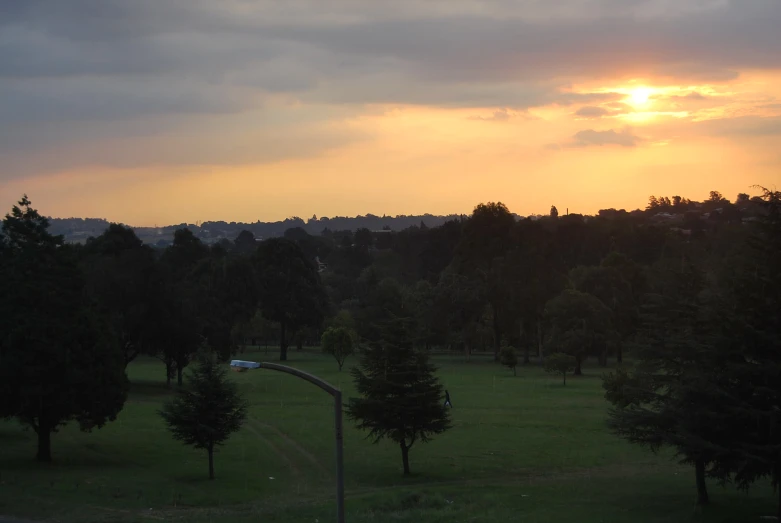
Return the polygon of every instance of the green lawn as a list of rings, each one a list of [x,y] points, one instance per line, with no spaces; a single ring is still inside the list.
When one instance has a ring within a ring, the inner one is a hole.
[[[695,510],[693,471],[612,437],[605,429],[606,406],[600,385],[601,368],[586,368],[584,377],[568,379],[567,387],[535,368],[519,368],[518,376],[488,361],[463,362],[456,357],[437,357],[441,378],[452,395],[454,428],[426,445],[416,445],[411,452],[412,478],[402,477],[399,449],[391,443],[371,444],[345,420],[345,462],[347,522],[369,522],[603,522],[632,523],[685,521],[730,522],[757,521],[761,514],[775,514],[774,495],[764,483],[747,494],[710,484],[712,506],[701,513]],[[252,404],[249,423],[215,456],[216,481],[208,481],[206,455],[172,441],[156,411],[169,393],[163,382],[163,364],[151,359],[132,363],[129,372],[133,385],[130,398],[117,422],[89,435],[69,426],[53,436],[54,465],[41,465],[34,462],[35,436],[13,423],[0,424],[0,514],[67,522],[132,521],[240,522],[265,521],[323,523],[334,520],[333,477],[333,415],[331,398],[315,387],[292,376],[261,370],[232,374]],[[353,389],[347,368],[339,374],[335,362],[317,354],[292,352],[290,364],[317,374],[351,394]],[[241,356],[246,359],[272,358],[261,353]]]

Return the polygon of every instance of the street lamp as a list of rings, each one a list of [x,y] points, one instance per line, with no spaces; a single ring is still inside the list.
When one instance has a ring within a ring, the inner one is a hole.
[[[273,370],[293,375],[312,383],[331,395],[334,399],[335,439],[336,451],[337,523],[344,523],[344,484],[343,461],[343,434],[342,411],[342,395],[341,391],[320,378],[295,368],[274,363],[237,360],[232,360],[230,364],[232,369],[239,372],[243,372],[252,369],[264,369]]]

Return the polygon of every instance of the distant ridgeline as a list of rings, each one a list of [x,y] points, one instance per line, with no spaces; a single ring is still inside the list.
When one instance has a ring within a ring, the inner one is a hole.
[[[165,246],[172,242],[175,230],[187,227],[205,243],[215,243],[223,239],[234,240],[242,230],[251,231],[256,238],[266,238],[282,236],[289,229],[300,228],[312,235],[319,235],[329,231],[355,231],[363,228],[375,231],[385,230],[398,231],[413,227],[425,226],[431,228],[439,226],[449,221],[467,217],[464,215],[435,216],[430,214],[411,216],[401,215],[393,217],[368,214],[364,216],[350,217],[318,218],[314,216],[308,220],[296,217],[276,222],[259,222],[252,223],[211,221],[194,224],[183,223],[158,227],[132,227],[138,236],[145,244]],[[88,237],[96,237],[105,231],[110,222],[104,219],[86,218],[50,218],[50,231],[55,234],[63,235],[68,242],[84,243]]]
[[[320,235],[364,229],[380,234],[384,231],[400,231],[412,228],[434,228],[454,220],[466,219],[469,215],[457,215],[437,216],[429,214],[411,216],[399,215],[394,217],[369,215],[350,217],[318,218],[314,216],[306,221],[298,217],[276,222],[259,222],[251,223],[214,221],[191,224],[184,223],[159,227],[134,227],[135,234],[145,243],[153,246],[164,247],[171,244],[176,230],[188,227],[202,242],[209,244],[227,240],[232,242],[244,230],[251,232],[255,239],[279,237],[292,229],[302,230],[311,235]],[[645,210],[602,209],[595,216],[602,219],[636,219],[646,224],[653,224],[676,231],[683,235],[695,234],[723,222],[738,223],[752,220],[760,207],[761,198],[742,193],[732,202],[717,191],[711,191],[708,199],[699,202],[677,196],[651,196]],[[83,243],[90,237],[98,237],[110,224],[105,219],[49,218],[51,224],[50,231],[55,234],[63,235],[68,242]],[[533,220],[544,218],[556,219],[560,213],[553,205],[549,216],[535,215],[527,217]],[[589,220],[593,217],[571,214],[568,218]],[[516,220],[525,218],[513,213]]]

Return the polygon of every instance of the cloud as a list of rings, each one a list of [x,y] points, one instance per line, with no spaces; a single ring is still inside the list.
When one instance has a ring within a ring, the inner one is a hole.
[[[475,116],[471,116],[467,119],[474,120],[486,121],[499,122],[505,122],[509,120],[511,116],[506,108],[495,110],[491,117]]]
[[[63,162],[112,160],[105,155],[85,153],[85,142],[96,152],[106,140],[119,143],[153,135],[159,140],[192,136],[193,155],[204,160],[230,161],[229,145],[207,139],[211,132],[235,136],[227,117],[239,119],[241,129],[255,128],[261,135],[285,121],[295,121],[296,128],[284,132],[321,141],[318,111],[267,112],[266,108],[282,102],[312,107],[335,107],[333,118],[368,105],[399,104],[467,108],[503,107],[508,112],[482,117],[496,122],[535,106],[584,106],[576,111],[595,114],[596,106],[625,112],[631,109],[617,106],[623,94],[596,92],[576,93],[572,86],[639,76],[662,75],[684,84],[733,80],[741,70],[781,70],[781,3],[776,0],[583,0],[564,2],[517,2],[513,0],[446,0],[375,2],[356,0],[298,0],[290,3],[273,0],[133,0],[0,0],[0,121],[16,131],[1,130],[0,151],[5,161],[21,166],[30,150],[49,158],[60,154]],[[153,147],[154,153],[133,149],[138,161],[182,161],[180,153],[167,155]],[[327,151],[316,143],[306,143],[301,150]],[[279,149],[295,157],[295,147]],[[237,154],[237,158],[254,159],[252,154]]]
[[[709,98],[696,91],[692,91],[685,95],[674,95],[666,97],[671,100],[697,101],[706,100]]]
[[[618,131],[611,129],[603,131],[598,131],[591,129],[580,131],[573,136],[573,141],[570,146],[576,147],[615,145],[626,147],[634,147],[644,140],[632,133],[631,129],[627,128]]]
[[[580,116],[586,118],[600,118],[604,116],[610,115],[612,113],[607,109],[602,107],[590,106],[582,107],[575,112],[575,115]]]

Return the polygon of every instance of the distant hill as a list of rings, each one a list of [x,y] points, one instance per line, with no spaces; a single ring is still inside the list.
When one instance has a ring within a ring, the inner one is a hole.
[[[252,223],[212,221],[193,224],[183,223],[159,227],[132,227],[142,241],[150,245],[164,247],[172,242],[175,231],[182,228],[188,228],[205,243],[215,243],[223,239],[234,240],[242,230],[248,230],[258,239],[283,236],[286,230],[299,228],[311,235],[320,235],[325,231],[355,231],[359,229],[399,231],[424,225],[429,228],[437,227],[449,221],[462,219],[469,215],[454,215],[438,216],[429,214],[415,215],[380,216],[369,214],[353,217],[313,217],[307,220],[297,217],[275,222],[256,222]],[[760,198],[741,193],[733,204],[717,191],[711,191],[709,199],[699,202],[680,197],[651,196],[645,210],[636,209],[632,211],[609,209],[600,210],[595,216],[604,219],[618,219],[629,216],[640,217],[656,224],[687,232],[701,229],[704,221],[709,223],[750,221],[759,209]],[[63,235],[68,242],[85,242],[87,238],[99,236],[109,226],[108,220],[91,218],[50,218],[52,233]],[[537,219],[542,215],[535,215],[528,218]],[[514,213],[516,220],[524,218]]]
[[[448,221],[459,219],[467,215],[434,216],[430,214],[418,215],[378,216],[369,214],[364,216],[348,217],[321,218],[313,217],[307,220],[297,217],[275,222],[257,222],[253,223],[212,221],[195,224],[183,223],[158,227],[132,227],[141,240],[148,244],[164,246],[171,242],[175,231],[186,227],[204,242],[213,243],[223,239],[234,240],[243,229],[253,233],[256,238],[267,238],[283,235],[286,230],[293,228],[301,228],[311,235],[321,235],[325,229],[332,231],[355,230],[359,229],[400,231],[415,226],[437,227]],[[52,233],[63,235],[68,242],[84,242],[87,238],[100,235],[108,226],[110,222],[104,219],[86,218],[50,218]]]

